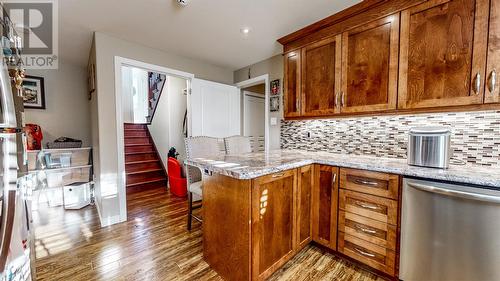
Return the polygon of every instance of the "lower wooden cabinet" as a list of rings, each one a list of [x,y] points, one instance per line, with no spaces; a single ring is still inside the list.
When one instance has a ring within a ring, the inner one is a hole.
[[[396,254],[395,251],[391,250],[344,233],[339,231],[339,240],[338,251],[373,268],[393,276],[395,275]]]
[[[295,169],[260,177],[254,180],[252,190],[252,227],[251,231],[252,243],[252,280],[263,280],[267,278],[293,256],[295,252],[296,228],[294,199],[294,195],[297,191],[297,170]]]
[[[312,231],[314,241],[331,249],[336,251],[337,245],[337,220],[338,198],[338,180],[339,168],[323,165],[316,165],[315,168],[313,191],[312,218],[313,232]]]
[[[339,211],[339,224],[338,231],[346,234],[372,243],[392,250],[396,250],[397,228],[396,226],[381,222],[355,214],[343,211]]]
[[[312,191],[314,184],[314,165],[309,165],[298,169],[298,178],[296,202],[296,212],[297,224],[297,239],[296,243],[297,247],[297,250],[299,250],[308,244],[312,239]]]

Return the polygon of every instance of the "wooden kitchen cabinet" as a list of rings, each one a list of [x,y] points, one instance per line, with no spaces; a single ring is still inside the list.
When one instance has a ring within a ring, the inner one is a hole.
[[[337,246],[337,220],[338,198],[338,180],[339,168],[323,165],[315,165],[315,172],[313,189],[312,210],[313,239],[314,241],[331,249],[336,250]]]
[[[489,35],[488,44],[487,67],[486,74],[487,76],[485,94],[485,103],[496,103],[500,102],[500,86],[499,82],[500,60],[500,0],[491,0],[490,7]]]
[[[258,178],[253,181],[252,198],[252,226],[251,230],[252,244],[252,280],[264,280],[280,267],[294,255],[296,244],[295,245],[296,237],[295,205],[294,194],[297,194],[297,169],[285,171]]]
[[[296,52],[292,52],[285,54],[284,59],[284,92],[283,96],[284,100],[284,117],[295,117],[300,116],[301,112],[301,103],[300,99],[301,91],[301,55],[300,51]]]
[[[401,12],[401,29],[398,109],[408,109],[481,104],[483,100],[485,73],[487,35],[488,21],[488,0],[431,0]]]
[[[309,243],[312,239],[312,191],[314,184],[314,170],[313,165],[303,167],[299,168],[298,169],[297,200],[296,204],[297,216],[297,233],[296,235],[297,239],[296,246],[297,250],[301,249]]]
[[[345,113],[379,111],[396,109],[397,93],[398,60],[399,42],[399,14],[395,14],[387,17],[361,26],[342,33],[342,78],[341,111]]]
[[[341,78],[341,48],[340,46],[341,36],[337,35],[312,44],[302,48],[301,75],[301,85],[302,89],[301,100],[301,116],[327,116],[338,112],[336,98],[340,90]]]

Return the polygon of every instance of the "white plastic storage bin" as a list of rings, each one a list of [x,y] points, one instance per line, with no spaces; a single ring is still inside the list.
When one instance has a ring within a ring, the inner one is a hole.
[[[90,183],[85,183],[79,182],[81,183],[76,183],[63,187],[64,205],[64,209],[80,209],[87,206],[91,203],[91,196]]]

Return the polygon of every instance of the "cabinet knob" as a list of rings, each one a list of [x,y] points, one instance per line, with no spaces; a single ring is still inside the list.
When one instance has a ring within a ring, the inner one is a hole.
[[[493,94],[494,94],[496,88],[497,76],[496,69],[493,69],[490,74],[489,78],[488,87],[490,93]]]

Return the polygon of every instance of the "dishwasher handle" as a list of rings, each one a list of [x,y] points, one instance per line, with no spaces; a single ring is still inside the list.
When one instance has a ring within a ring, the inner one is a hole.
[[[500,196],[496,196],[483,194],[479,194],[470,192],[454,190],[433,186],[429,185],[425,185],[413,182],[408,181],[407,184],[409,186],[423,191],[440,194],[448,196],[461,198],[465,199],[485,202],[496,203],[500,204]]]

